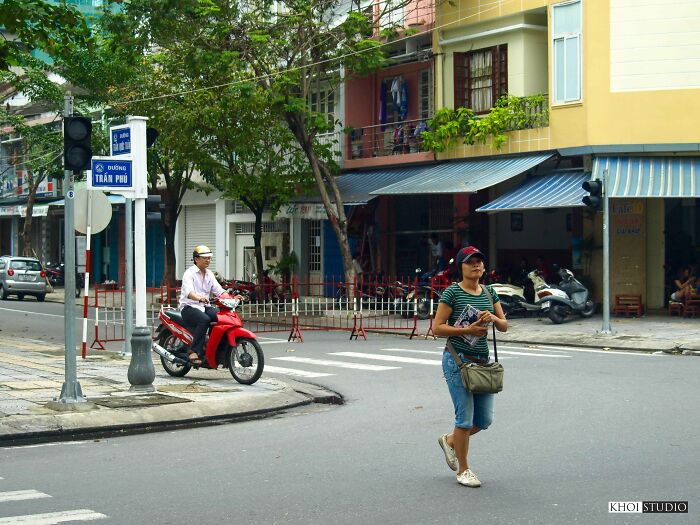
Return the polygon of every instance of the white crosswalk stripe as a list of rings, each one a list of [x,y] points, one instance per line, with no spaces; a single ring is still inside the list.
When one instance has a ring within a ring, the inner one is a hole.
[[[50,498],[51,496],[42,492],[34,490],[18,490],[16,491],[0,492],[0,503],[11,501],[16,501],[36,499],[46,498]]]
[[[87,509],[78,509],[74,510],[26,515],[12,516],[0,518],[0,525],[50,525],[73,521],[88,521],[107,518],[106,515]]]
[[[329,354],[346,357],[354,357],[368,359],[404,363],[421,364],[441,366],[442,360],[432,359],[426,359],[398,356],[372,354],[353,352],[335,352]]]
[[[397,367],[392,367],[376,365],[372,365],[357,363],[339,361],[308,358],[290,356],[288,357],[277,357],[271,359],[300,363],[333,367],[355,369],[373,371],[384,371],[399,368]]]
[[[263,368],[265,373],[279,374],[293,376],[309,378],[314,378],[334,375],[335,374],[316,372],[309,372],[301,370],[279,367],[271,366],[267,365]]]

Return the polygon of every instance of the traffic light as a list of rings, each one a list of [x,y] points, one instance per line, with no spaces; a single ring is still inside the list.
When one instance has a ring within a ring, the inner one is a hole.
[[[76,172],[90,169],[92,153],[91,142],[92,123],[88,117],[64,117],[64,169]]]
[[[582,199],[582,203],[596,211],[599,211],[602,207],[603,198],[602,191],[602,180],[589,180],[582,183],[582,188],[590,194],[585,196]]]
[[[162,221],[162,212],[165,208],[165,204],[161,201],[161,195],[158,194],[148,195],[146,201],[146,221]]]
[[[147,149],[153,146],[159,134],[158,130],[154,128],[150,127],[147,127],[146,132],[146,141]]]

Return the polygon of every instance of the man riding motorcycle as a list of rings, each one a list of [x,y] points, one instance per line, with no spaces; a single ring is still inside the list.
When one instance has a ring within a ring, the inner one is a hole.
[[[193,266],[186,270],[183,276],[179,304],[183,320],[187,325],[192,327],[193,340],[190,348],[189,359],[192,364],[198,366],[202,364],[203,354],[203,345],[206,333],[211,323],[217,320],[217,309],[209,305],[210,294],[219,295],[225,291],[217,281],[212,271],[208,269],[213,254],[207,246],[199,245],[193,249]]]

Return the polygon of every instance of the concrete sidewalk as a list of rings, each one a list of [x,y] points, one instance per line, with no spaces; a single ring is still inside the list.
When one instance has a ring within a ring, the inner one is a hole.
[[[237,421],[262,417],[267,414],[313,403],[343,403],[339,394],[311,385],[288,380],[282,381],[264,377],[252,386],[241,385],[235,381],[227,370],[193,370],[184,378],[174,378],[165,374],[159,361],[154,363],[156,374],[154,393],[131,393],[127,377],[129,360],[114,352],[105,352],[77,360],[79,382],[88,402],[73,405],[74,410],[54,410],[46,405],[59,396],[64,379],[64,348],[56,346],[52,347],[35,341],[0,339],[0,360],[3,364],[0,370],[0,446],[142,432],[224,421]]]

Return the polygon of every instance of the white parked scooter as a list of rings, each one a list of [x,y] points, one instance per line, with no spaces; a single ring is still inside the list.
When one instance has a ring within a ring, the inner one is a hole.
[[[513,284],[497,283],[490,284],[497,294],[501,302],[505,314],[510,315],[528,312],[538,312],[546,313],[549,306],[549,301],[541,302],[546,296],[555,296],[568,299],[567,294],[554,285],[547,284],[538,270],[532,270],[527,276],[534,286],[534,304],[527,301],[524,292],[524,288]]]

